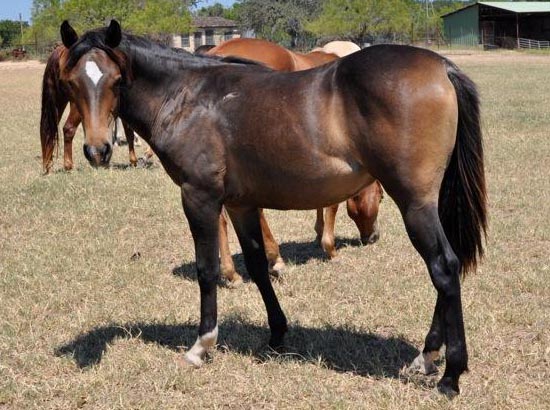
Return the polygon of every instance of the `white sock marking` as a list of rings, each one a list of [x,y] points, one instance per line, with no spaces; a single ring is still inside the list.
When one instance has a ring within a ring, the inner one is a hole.
[[[439,351],[432,351],[434,352],[421,353],[417,356],[411,365],[410,369],[416,372],[427,375],[439,372],[438,371],[437,367],[433,362],[439,358]]]
[[[91,80],[94,84],[96,87],[103,74],[102,72],[94,61],[87,61],[85,67],[85,69],[86,73]]]
[[[209,349],[213,347],[216,343],[218,335],[218,325],[210,332],[208,332],[203,335],[198,337],[195,343],[190,350],[186,353],[184,357],[186,361],[196,367],[200,367],[202,365],[204,356],[205,356]]]

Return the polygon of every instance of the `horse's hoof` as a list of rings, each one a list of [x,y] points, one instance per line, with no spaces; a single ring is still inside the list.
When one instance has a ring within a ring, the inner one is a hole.
[[[278,353],[283,353],[285,349],[284,340],[284,336],[271,336],[271,337],[268,344],[269,348]]]
[[[438,391],[443,394],[449,398],[453,398],[459,394],[460,390],[458,386],[458,379],[454,380],[450,377],[444,377],[438,382],[437,387]]]
[[[270,275],[275,278],[280,279],[282,275],[286,269],[286,265],[283,260],[279,258],[275,264],[271,267],[270,266],[269,273]]]
[[[284,350],[284,337],[288,330],[288,326],[286,320],[277,324],[271,324],[270,326],[271,330],[271,334],[268,346],[275,351],[280,352]]]
[[[147,165],[147,161],[144,157],[140,157],[137,162],[137,167],[141,168],[145,168]]]
[[[227,282],[227,287],[231,289],[235,289],[239,287],[243,284],[243,280],[241,276],[240,275],[235,273],[232,279],[228,279]]]
[[[433,361],[437,358],[436,355],[433,355],[435,353],[420,353],[409,366],[407,370],[412,373],[418,373],[426,375],[434,374],[438,372],[438,368]],[[425,356],[427,355],[432,355],[434,356]]]
[[[200,368],[203,364],[204,363],[202,359],[198,356],[190,352],[188,352],[183,355],[183,357],[178,360],[178,364],[182,367],[189,368],[189,367],[196,368]]]

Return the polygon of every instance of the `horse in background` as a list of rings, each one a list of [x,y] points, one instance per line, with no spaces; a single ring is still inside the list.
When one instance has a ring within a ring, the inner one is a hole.
[[[66,85],[60,79],[60,67],[66,62],[68,51],[63,45],[57,45],[47,60],[42,83],[42,91],[40,133],[43,169],[46,175],[52,172],[54,152],[58,146],[59,134],[58,127],[67,104],[69,104],[69,113],[63,127],[64,154],[64,170],[72,170],[74,166],[72,154],[72,145],[74,136],[78,127],[82,120],[76,105],[71,102]],[[129,148],[129,158],[131,166],[136,166],[138,162],[134,147],[135,133],[127,124],[122,122]]]
[[[327,43],[323,46],[314,48],[311,52],[321,52],[333,54],[337,55],[339,57],[343,57],[353,53],[361,50],[361,48],[356,44],[350,41],[332,41]]]
[[[222,43],[204,52],[205,55],[212,55],[224,57],[238,57],[248,59],[253,61],[257,61],[274,70],[279,71],[289,72],[305,70],[333,61],[339,57],[338,55],[321,50],[308,53],[300,53],[289,50],[275,43],[260,39],[252,38],[233,38]]]
[[[260,62],[264,65],[276,71],[292,72],[310,69],[333,61],[361,49],[355,44],[348,41],[333,41],[308,53],[300,53],[289,50],[277,44],[265,40],[250,38],[234,38],[226,41],[217,46],[208,49],[200,54],[224,57],[238,57]],[[377,220],[379,205],[383,196],[383,190],[378,181],[374,182],[346,201],[348,215],[355,223],[359,231],[361,241],[363,245],[375,243],[379,238],[379,231]],[[315,226],[316,239],[330,259],[337,257],[335,242],[335,224],[339,203],[326,207],[323,216],[323,207],[317,210]],[[278,244],[269,242],[270,252],[279,254]],[[262,212],[261,212],[262,226],[268,227]],[[268,237],[273,238],[270,231]],[[280,264],[284,263],[280,257]]]

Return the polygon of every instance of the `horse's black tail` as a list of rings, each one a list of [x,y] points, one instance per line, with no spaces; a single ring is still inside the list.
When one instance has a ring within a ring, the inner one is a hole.
[[[43,77],[42,86],[40,131],[43,165],[47,173],[51,164],[54,151],[58,144],[59,134],[58,129],[58,125],[62,112],[68,101],[61,88],[59,83],[60,71],[59,63],[61,47],[57,47],[50,56],[47,62]]]
[[[487,205],[482,138],[480,119],[479,97],[474,83],[452,63],[448,61],[447,70],[448,76],[456,91],[458,106],[458,126],[456,143],[447,169],[442,182],[439,199],[439,215],[446,235],[453,249],[460,261],[463,275],[476,269],[478,262],[484,255],[483,240],[486,235],[487,225]]]

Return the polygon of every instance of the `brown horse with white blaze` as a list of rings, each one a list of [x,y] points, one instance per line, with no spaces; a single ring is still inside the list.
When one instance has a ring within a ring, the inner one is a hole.
[[[486,197],[478,97],[474,83],[450,61],[431,51],[405,46],[374,46],[315,69],[290,73],[273,72],[257,66],[232,64],[200,56],[175,57],[173,50],[121,32],[120,25],[113,20],[108,28],[86,32],[80,39],[66,21],[61,26],[63,42],[71,51],[61,74],[80,98],[79,109],[87,128],[84,148],[92,165],[103,165],[109,158],[103,154],[110,137],[105,132],[105,113],[120,105],[120,115],[151,145],[171,179],[181,188],[184,209],[195,242],[196,262],[201,300],[199,334],[194,346],[184,355],[186,361],[198,366],[217,341],[218,219],[224,204],[238,235],[248,270],[265,303],[273,348],[282,346],[288,323],[270,282],[257,208],[296,209],[315,209],[345,200],[377,178],[399,208],[410,239],[426,265],[437,294],[433,320],[422,351],[412,366],[423,372],[431,371],[441,347],[445,344],[446,369],[437,387],[449,396],[459,392],[459,377],[469,367],[462,311],[460,275],[474,269],[483,253],[483,236],[486,226]],[[86,65],[94,64],[102,75],[97,82],[91,81]]]
[[[69,104],[69,114],[63,127],[64,157],[64,170],[73,170],[72,144],[75,133],[81,122],[81,117],[75,105],[70,102],[70,90],[60,79],[60,67],[65,64],[67,58],[68,50],[65,46],[59,45],[51,53],[46,64],[42,84],[42,103],[40,129],[43,167],[45,173],[49,174],[52,170],[54,153],[58,144],[58,126],[67,104]],[[131,165],[136,166],[137,162],[134,145],[134,131],[123,122],[124,130],[127,138],[129,150],[129,157]]]

